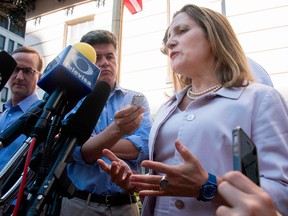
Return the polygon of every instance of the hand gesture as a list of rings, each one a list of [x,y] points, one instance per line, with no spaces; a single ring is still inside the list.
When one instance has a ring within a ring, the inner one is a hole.
[[[113,163],[110,165],[108,164],[101,159],[98,159],[97,161],[101,168],[110,175],[111,179],[111,181],[115,183],[128,192],[134,192],[134,186],[131,186],[130,181],[130,176],[133,175],[133,170],[131,170],[129,166],[122,160],[117,157],[116,157],[114,153],[107,149],[103,149],[103,155],[107,157]]]
[[[159,162],[151,161],[143,161],[142,166],[153,170],[160,173],[163,173],[166,177],[168,184],[166,188],[160,188],[160,182],[163,176],[159,175],[134,175],[130,176],[131,185],[141,189],[138,195],[145,196],[175,196],[198,197],[200,188],[208,179],[208,173],[204,170],[199,162],[196,157],[192,155],[189,151],[180,141],[176,141],[175,145],[177,150],[183,158],[184,163],[179,165],[172,166],[164,164]]]

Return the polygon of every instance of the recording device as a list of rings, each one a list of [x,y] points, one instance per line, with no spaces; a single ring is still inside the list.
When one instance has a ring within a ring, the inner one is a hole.
[[[52,118],[52,115],[63,116],[81,99],[88,94],[91,93],[100,74],[100,70],[94,63],[96,60],[96,53],[93,47],[86,43],[76,43],[73,47],[70,45],[66,48],[53,60],[47,66],[42,77],[38,82],[38,86],[51,95],[45,105],[41,116],[35,126],[31,134],[32,137],[40,137]]]
[[[47,176],[44,180],[38,191],[36,196],[31,200],[31,204],[28,209],[27,216],[31,215],[35,215],[35,212],[40,214],[44,206],[49,199],[50,202],[53,192],[56,187],[61,190],[62,196],[73,196],[73,194],[76,190],[76,188],[72,183],[66,176],[65,169],[71,155],[76,146],[77,145],[81,145],[89,139],[103,109],[109,96],[111,89],[110,85],[106,82],[102,81],[98,81],[92,93],[89,94],[83,101],[81,105],[76,112],[70,119],[67,123],[67,125],[62,128],[63,130],[60,140],[57,141],[55,146],[59,146],[63,147],[59,152],[56,160],[49,172]],[[60,183],[61,187],[56,185]]]
[[[66,127],[63,127],[63,134],[67,134],[67,136],[77,136],[79,145],[81,145],[90,137],[97,122],[101,114],[104,107],[109,96],[111,91],[111,87],[107,82],[103,81],[97,81],[95,88],[92,93],[89,94],[84,100],[81,105],[73,116],[68,122]]]
[[[73,147],[75,142],[77,143],[80,132],[77,134],[69,134],[72,136],[61,139],[61,141],[65,141],[65,143],[59,142],[55,143],[54,137],[61,128],[61,121],[66,113],[81,99],[85,96],[91,93],[93,89],[96,91],[95,84],[100,74],[100,69],[94,64],[96,61],[96,54],[94,48],[88,44],[84,43],[80,43],[73,46],[69,46],[62,51],[54,60],[48,64],[42,77],[38,82],[38,86],[48,93],[50,95],[42,110],[38,107],[37,113],[41,113],[41,117],[37,116],[37,121],[33,128],[28,130],[28,137],[25,142],[25,143],[32,138],[36,138],[37,142],[34,148],[38,148],[40,143],[43,141],[43,152],[41,161],[36,169],[37,178],[35,182],[36,188],[34,188],[37,193],[38,187],[42,184],[51,184],[48,182],[43,182],[43,179],[50,178],[49,174],[54,171],[62,157],[68,152],[68,148]],[[13,129],[15,130],[19,130],[19,126]],[[22,154],[28,153],[26,149]],[[26,115],[28,119],[31,113]],[[81,131],[82,127],[77,129]],[[18,125],[22,125],[18,121]],[[32,198],[34,194],[32,191]],[[92,132],[88,135],[90,136]]]
[[[1,52],[0,50],[0,91],[1,91],[9,79],[17,65],[17,63],[11,55],[6,52],[7,51],[2,50]]]
[[[256,184],[260,185],[258,166],[258,162],[257,151],[256,145],[254,143],[244,131],[241,127],[238,126],[232,130],[233,144],[232,148],[233,150],[233,164],[234,170],[240,171]]]
[[[137,106],[138,107],[143,106],[144,95],[139,93],[140,94],[135,94],[132,99],[131,105]]]
[[[0,149],[7,146],[23,133],[27,135],[29,130],[37,123],[31,135],[38,135],[37,133],[44,130],[48,123],[48,119],[55,113],[60,112],[61,108],[68,105],[67,102],[70,104],[69,108],[72,108],[80,99],[88,94],[92,91],[99,76],[100,72],[99,68],[91,62],[96,62],[96,54],[94,48],[90,45],[86,43],[77,43],[72,47],[71,45],[66,48],[53,60],[47,66],[42,77],[38,82],[38,86],[51,95],[49,98],[26,113],[22,116],[8,128],[0,134]],[[1,69],[0,72],[9,70],[10,76],[6,72],[4,77],[7,81],[18,63],[14,60],[10,55],[3,50],[0,54],[1,65],[3,58],[4,64],[3,63],[4,70]],[[70,111],[67,108],[65,112]],[[37,122],[39,119],[43,120]]]
[[[56,89],[61,89],[61,91],[65,91],[65,96],[67,100],[73,103],[78,102],[82,98],[88,94],[91,93],[95,86],[96,81],[100,74],[100,69],[94,64],[96,61],[96,53],[93,47],[86,43],[81,42],[72,46],[70,45],[67,47],[55,58],[47,65],[41,78],[38,82],[37,85],[46,92],[51,95]]]
[[[0,150],[4,147],[6,147],[12,143],[16,138],[22,134],[24,134],[27,136],[41,115],[42,113],[43,108],[46,102],[45,100],[41,100],[38,104],[33,107],[28,111],[22,115],[19,119],[12,124],[2,132],[0,134]]]

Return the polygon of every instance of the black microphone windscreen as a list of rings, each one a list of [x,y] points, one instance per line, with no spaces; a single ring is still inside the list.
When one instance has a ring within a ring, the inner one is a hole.
[[[31,108],[25,113],[22,115],[13,123],[10,126],[0,133],[0,144],[1,142],[0,148],[8,146],[19,136],[22,134],[28,135],[30,130],[31,130],[41,115],[45,102],[45,101],[40,100],[42,101],[39,101]]]
[[[11,55],[6,52],[7,51],[2,50],[0,53],[0,91],[1,91],[9,79],[17,65],[17,63]]]
[[[104,81],[97,81],[96,85],[93,91],[89,94],[87,96],[83,101],[81,105],[76,112],[67,125],[66,130],[68,136],[73,136],[77,138],[80,145],[81,145],[89,139],[105,105],[110,93],[111,89],[110,85]]]

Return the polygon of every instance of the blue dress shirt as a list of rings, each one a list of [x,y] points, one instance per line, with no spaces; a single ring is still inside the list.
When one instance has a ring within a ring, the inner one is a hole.
[[[106,172],[101,169],[97,162],[90,164],[85,163],[81,156],[80,147],[75,148],[74,155],[73,155],[75,162],[67,165],[67,172],[70,179],[78,189],[88,191],[95,194],[102,195],[108,195],[120,193],[123,193],[123,189],[111,182],[110,177]],[[120,86],[116,84],[114,91],[110,93],[109,97],[91,136],[98,134],[111,124],[114,120],[114,113],[121,109],[126,105],[131,104],[132,98],[137,92],[121,88]],[[139,151],[138,157],[134,160],[126,161],[133,170],[140,173],[140,164],[144,159],[148,159],[148,140],[149,134],[152,124],[152,118],[150,115],[150,110],[147,99],[145,97],[143,104],[146,110],[140,127],[132,133],[121,138],[127,139],[132,142]],[[83,98],[68,115],[75,112],[81,104],[84,99]],[[107,158],[103,157],[102,159],[109,163],[111,163]]]
[[[29,108],[33,106],[36,102],[40,101],[39,97],[37,93],[33,93],[33,94],[29,96],[16,105],[12,106],[11,101],[12,103],[11,99],[6,102],[4,106],[5,107],[5,111],[0,115],[0,132],[4,131],[6,129],[12,124],[22,115],[29,110]],[[21,135],[16,139],[8,146],[0,150],[0,170],[1,170],[21,145],[25,139],[26,137],[25,135]]]

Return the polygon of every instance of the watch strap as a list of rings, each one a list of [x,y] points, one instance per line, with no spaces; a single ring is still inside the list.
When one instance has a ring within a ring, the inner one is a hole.
[[[215,175],[208,173],[208,178],[207,182],[200,187],[200,196],[196,199],[204,202],[212,200],[216,195],[217,191],[217,179]]]

